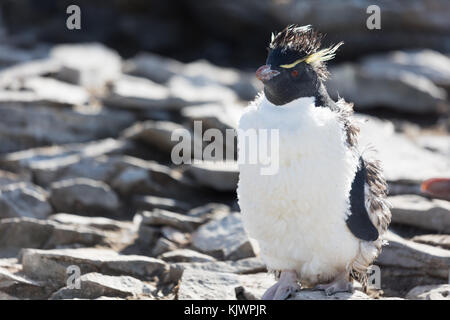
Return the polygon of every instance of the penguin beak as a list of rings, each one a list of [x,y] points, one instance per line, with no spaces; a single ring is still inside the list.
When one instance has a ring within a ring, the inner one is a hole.
[[[275,70],[271,70],[271,66],[269,65],[264,65],[260,67],[259,67],[256,72],[256,77],[263,82],[267,81],[280,74],[280,72]]]

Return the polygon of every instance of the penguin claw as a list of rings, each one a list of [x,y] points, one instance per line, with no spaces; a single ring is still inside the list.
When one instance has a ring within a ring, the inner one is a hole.
[[[273,300],[285,300],[295,295],[295,293],[300,291],[300,286],[297,284],[287,284],[289,285],[280,286],[276,292],[273,298]]]
[[[262,300],[285,300],[292,296],[301,289],[300,285],[297,282],[297,276],[295,271],[287,270],[281,273],[280,280],[266,291],[262,297]]]
[[[317,290],[321,290],[324,291],[325,295],[330,296],[336,293],[341,292],[352,292],[352,286],[350,282],[346,280],[342,279],[338,279],[328,284],[322,284],[318,285],[313,289]]]

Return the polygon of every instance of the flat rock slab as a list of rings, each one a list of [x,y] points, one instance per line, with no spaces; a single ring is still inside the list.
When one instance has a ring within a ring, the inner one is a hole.
[[[439,233],[450,233],[450,202],[444,200],[432,199],[432,200],[416,195],[398,195],[389,197],[389,201],[393,206],[391,210],[392,214],[392,222],[421,228],[435,231]]]
[[[101,89],[107,82],[119,78],[121,71],[121,58],[116,52],[98,43],[93,43],[89,44],[71,44],[57,45],[50,51],[50,56],[61,64],[61,68],[56,76],[61,80],[93,89]]]
[[[419,183],[431,177],[435,177],[450,176],[450,168],[448,160],[446,156],[420,147],[404,135],[400,133],[395,133],[394,126],[390,121],[384,121],[373,117],[358,115],[356,117],[360,125],[361,133],[359,141],[359,145],[362,150],[372,144],[378,152],[372,155],[381,161],[386,179],[391,182],[410,182]]]
[[[104,215],[115,214],[120,205],[119,199],[115,192],[106,184],[102,182],[86,178],[76,178],[74,179],[68,179],[52,183],[51,186],[51,194],[50,199],[53,205],[58,212],[63,212],[93,215],[100,213]]]
[[[296,294],[295,297],[290,298],[289,300],[371,300],[371,298],[362,292],[357,290],[351,293],[347,292],[339,292],[332,295],[328,296],[323,291],[307,290],[302,290]]]
[[[76,245],[93,246],[104,243],[106,236],[104,232],[85,226],[73,225],[69,226],[55,221],[47,220],[41,220],[30,218],[11,218],[0,220],[0,247],[31,248],[53,248],[64,245]]]
[[[168,282],[177,283],[183,274],[184,270],[190,269],[195,271],[201,273],[205,271],[214,272],[221,272],[239,274],[252,274],[257,273],[266,272],[267,270],[265,265],[260,258],[256,257],[252,257],[235,261],[224,261],[202,262],[186,262],[174,263],[170,264],[170,272],[166,280]]]
[[[450,249],[450,235],[448,234],[424,234],[426,235],[422,235],[414,236],[411,240],[415,242],[441,247],[445,249]]]
[[[142,219],[141,223],[145,225],[154,226],[170,226],[177,229],[187,231],[192,231],[202,223],[202,219],[161,209],[156,209],[152,211],[144,211],[140,213],[142,215]]]
[[[410,290],[406,296],[406,299],[417,300],[450,300],[450,284],[444,284],[440,285],[436,285],[420,286],[414,288]]]
[[[8,294],[15,297],[23,299],[43,299],[47,298],[50,293],[45,286],[41,283],[28,279],[22,275],[16,274],[18,273],[13,273],[4,268],[0,267],[0,294],[3,293]]]
[[[194,232],[192,239],[193,246],[203,252],[217,257],[221,259],[235,260],[255,256],[255,252],[257,252],[257,246],[248,237],[244,229],[242,221],[241,214],[237,213],[233,213],[219,220],[213,220],[203,225]]]
[[[239,174],[237,162],[233,161],[222,161],[218,162],[210,161],[195,161],[187,167],[185,173],[191,176],[201,185],[220,191],[235,191],[239,177]]]
[[[101,297],[117,297],[119,298],[134,297],[141,295],[144,291],[144,284],[138,279],[128,276],[109,276],[98,273],[89,273],[81,276],[79,279],[78,288],[66,287],[60,289],[52,295],[50,299],[56,300],[63,299],[72,299],[76,298],[87,299],[95,299]]]
[[[43,189],[30,183],[21,182],[5,185],[0,188],[0,218],[25,217],[44,219],[53,212],[53,210],[48,200],[48,193]]]
[[[175,263],[184,262],[211,262],[216,260],[215,258],[208,255],[203,254],[193,250],[187,249],[178,249],[173,251],[167,252],[161,255],[159,258],[167,262],[177,262]]]
[[[20,102],[14,103],[0,103],[0,137],[4,142],[0,147],[0,153],[10,152],[54,144],[61,144],[90,141],[105,138],[111,136],[116,136],[118,132],[130,126],[135,120],[135,116],[128,112],[120,110],[112,110],[92,105],[62,108],[48,105],[49,104],[34,104],[30,106]]]
[[[236,293],[235,288],[241,286],[250,287],[257,291],[261,294],[275,282],[271,277],[264,273],[249,275],[242,275],[220,272],[209,272],[207,271],[199,272],[195,270],[187,269],[183,274],[180,284],[178,295],[178,300],[236,300]]]
[[[49,217],[49,220],[52,220],[64,224],[90,227],[102,230],[109,231],[116,231],[120,230],[124,228],[130,227],[130,223],[119,221],[112,219],[101,217],[88,217],[62,213],[58,213],[60,214],[55,214]]]
[[[23,272],[32,279],[44,280],[49,281],[56,287],[61,287],[65,285],[68,276],[67,272],[67,268],[74,265],[79,267],[82,274],[93,272],[99,272],[106,275],[127,275],[141,279],[149,279],[155,276],[161,276],[168,271],[168,266],[164,261],[157,259],[143,256],[129,255],[121,255],[111,250],[87,248],[79,249],[60,249],[50,250],[24,249],[21,254],[21,262],[23,266]]]
[[[430,276],[444,279],[448,279],[448,275],[450,267],[450,250],[440,248],[418,243],[404,239],[397,235],[389,231],[388,231],[385,237],[388,242],[388,245],[384,246],[382,251],[375,263],[384,266],[418,270]]]

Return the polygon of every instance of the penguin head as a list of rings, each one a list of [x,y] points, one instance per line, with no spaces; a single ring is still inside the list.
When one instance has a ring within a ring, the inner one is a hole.
[[[272,34],[272,38],[268,49],[269,51],[266,64],[260,67],[256,72],[256,77],[263,82],[265,95],[269,101],[276,105],[283,105],[301,97],[315,96],[318,89],[322,81],[328,77],[328,72],[326,68],[325,61],[331,60],[334,56],[337,49],[343,44],[342,42],[332,47],[320,49],[322,36],[318,33],[312,30],[311,25],[304,26],[290,25],[280,32],[276,36]]]

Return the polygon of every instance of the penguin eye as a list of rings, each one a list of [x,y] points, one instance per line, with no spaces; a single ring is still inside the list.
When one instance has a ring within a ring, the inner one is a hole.
[[[291,74],[293,77],[297,77],[298,75],[298,71],[297,70],[293,70],[292,72],[291,70]]]

